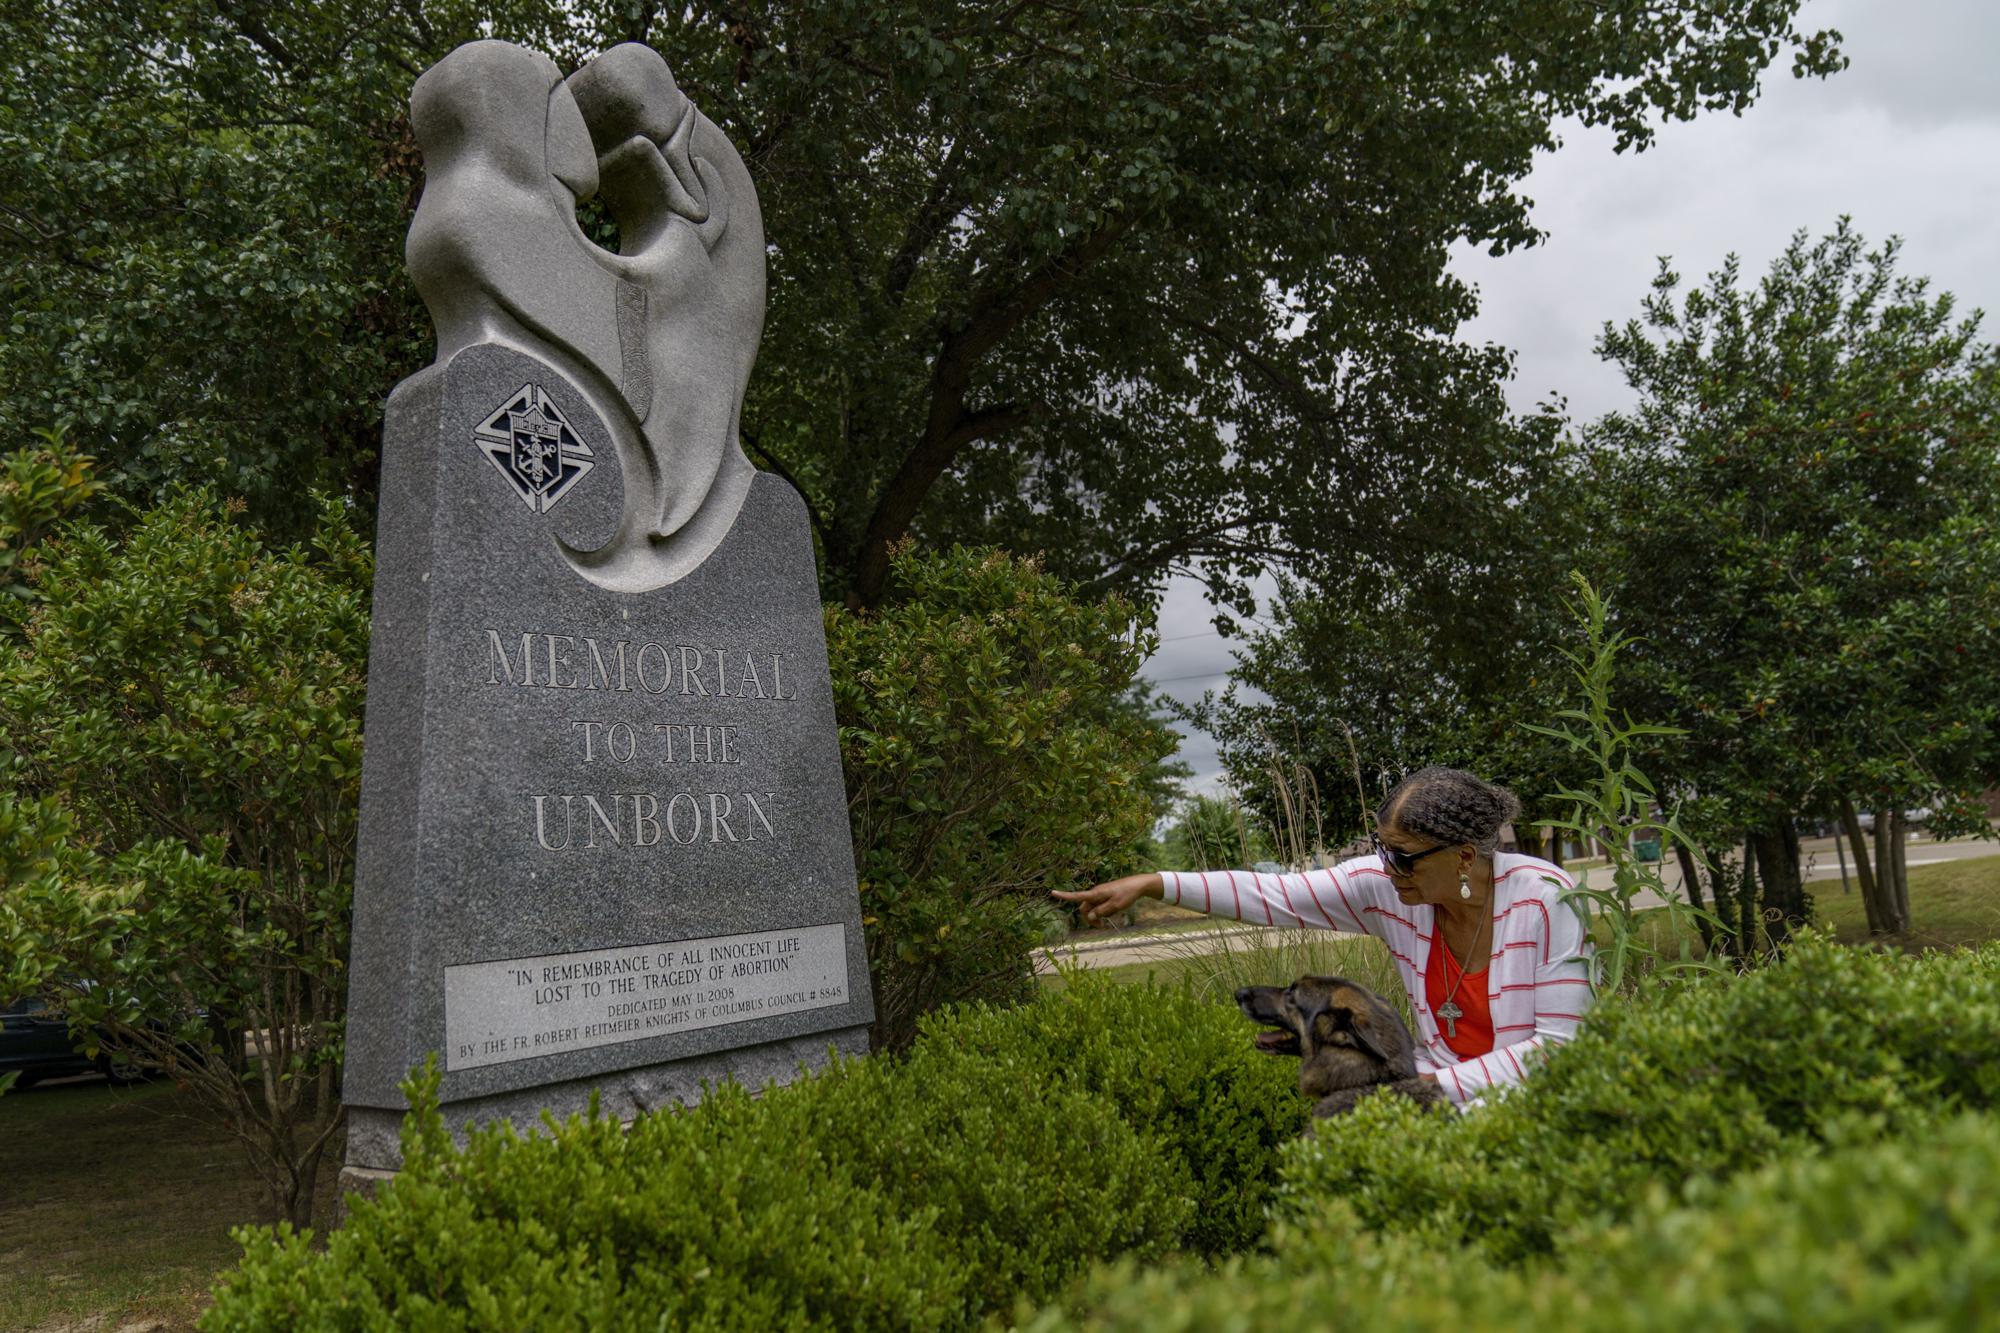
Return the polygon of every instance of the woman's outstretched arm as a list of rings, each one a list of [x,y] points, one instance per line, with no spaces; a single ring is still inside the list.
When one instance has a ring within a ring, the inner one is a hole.
[[[1163,897],[1163,879],[1159,873],[1147,873],[1128,876],[1098,884],[1089,889],[1077,891],[1052,891],[1051,897],[1078,904],[1086,923],[1095,923],[1127,911],[1142,897]]]
[[[1370,934],[1367,910],[1373,900],[1341,866],[1298,873],[1264,873],[1225,870],[1202,873],[1163,872],[1123,877],[1076,893],[1055,892],[1053,897],[1081,904],[1086,921],[1101,921],[1129,909],[1140,897],[1156,897],[1194,911],[1266,925],[1309,927]]]

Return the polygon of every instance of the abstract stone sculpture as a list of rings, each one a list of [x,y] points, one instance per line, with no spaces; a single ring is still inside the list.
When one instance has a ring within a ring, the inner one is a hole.
[[[417,81],[411,113],[426,167],[425,189],[406,247],[410,271],[437,325],[440,364],[463,348],[488,342],[517,348],[560,369],[586,395],[612,432],[625,486],[623,517],[613,537],[593,549],[563,548],[580,573],[604,587],[635,593],[665,586],[697,567],[733,524],[754,472],[737,443],[740,408],[761,332],[765,297],[765,240],[752,182],[732,143],[678,89],[662,57],[645,45],[621,44],[565,80],[549,58],[497,40],[463,45]],[[621,254],[612,254],[585,238],[574,207],[600,190],[621,232]]]
[[[345,1066],[350,1183],[396,1167],[407,1072],[436,1055],[450,1124],[601,1107],[620,1117],[699,1098],[704,1080],[781,1081],[837,1050],[862,1054],[872,1013],[811,537],[800,497],[743,458],[736,431],[764,314],[764,238],[752,182],[734,147],[680,92],[660,56],[640,45],[617,46],[566,80],[546,57],[492,40],[463,46],[418,80],[411,105],[427,178],[408,242],[409,267],[438,328],[438,361],[398,387],[386,411]],[[620,229],[621,254],[593,245],[576,222],[576,203],[600,189]]]

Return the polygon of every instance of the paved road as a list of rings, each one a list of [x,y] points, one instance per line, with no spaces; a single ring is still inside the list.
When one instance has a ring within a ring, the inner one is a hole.
[[[1087,932],[1062,946],[1041,950],[1036,955],[1036,972],[1053,972],[1059,960],[1063,965],[1096,968],[1181,959],[1193,955],[1211,953],[1223,947],[1254,948],[1280,942],[1286,932],[1265,927],[1233,926],[1207,930],[1186,930],[1145,935],[1112,935],[1094,938]],[[1969,839],[1937,844],[1913,835],[1908,847],[1907,864],[1913,866],[2000,855],[2000,841]],[[1808,882],[1841,881],[1842,870],[1834,839],[1807,839],[1800,845]],[[1670,859],[1663,868],[1663,880],[1669,890],[1679,890],[1682,881],[1677,860]],[[1591,882],[1602,882],[1606,873],[1601,865],[1581,867]],[[1850,860],[1847,870],[1854,891],[1859,891]]]
[[[2000,855],[2000,840],[1964,839],[1936,844],[1920,836],[1912,836],[1908,843],[1906,859],[1908,865],[1915,866],[1982,857]],[[1837,851],[1835,838],[1804,839],[1801,850],[1806,880],[1813,882],[1830,880],[1838,882],[1843,877],[1841,851],[1846,850],[1844,840]],[[1670,857],[1663,868],[1663,881],[1669,889],[1679,890],[1682,880],[1677,859]],[[1846,873],[1853,884],[1854,868],[1849,855],[1846,865]],[[1592,877],[1600,880],[1604,872],[1599,870]]]

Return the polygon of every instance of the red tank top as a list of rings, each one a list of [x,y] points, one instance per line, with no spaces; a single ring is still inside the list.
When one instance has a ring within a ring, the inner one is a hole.
[[[1493,1049],[1493,1029],[1487,985],[1487,968],[1462,975],[1440,936],[1432,941],[1425,977],[1425,998],[1445,1045],[1463,1059],[1489,1054]],[[1461,1012],[1449,1022],[1437,1012],[1450,998]]]

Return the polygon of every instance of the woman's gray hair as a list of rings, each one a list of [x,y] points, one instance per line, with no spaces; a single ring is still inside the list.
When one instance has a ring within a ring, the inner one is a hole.
[[[1498,847],[1500,829],[1518,815],[1521,803],[1509,789],[1485,781],[1470,773],[1443,766],[1431,766],[1408,775],[1389,792],[1376,813],[1377,827],[1393,822],[1405,832],[1433,839],[1441,845],[1471,844],[1483,855],[1491,856]]]

